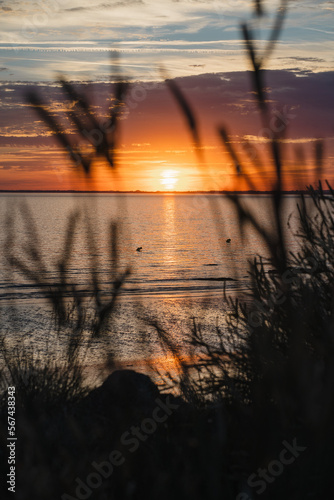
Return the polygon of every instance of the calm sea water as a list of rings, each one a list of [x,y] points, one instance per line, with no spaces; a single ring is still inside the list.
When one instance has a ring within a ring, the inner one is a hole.
[[[223,321],[224,312],[223,297],[224,278],[234,278],[225,282],[227,290],[234,293],[247,289],[248,260],[258,254],[265,255],[266,249],[260,237],[249,228],[242,238],[232,203],[226,198],[217,196],[189,195],[133,195],[7,194],[0,197],[1,217],[1,245],[8,245],[9,237],[19,258],[27,261],[27,249],[32,241],[36,242],[45,267],[43,278],[46,284],[60,282],[57,264],[64,255],[70,216],[77,212],[78,218],[73,233],[73,250],[68,262],[68,280],[84,296],[90,296],[92,289],[92,268],[101,285],[104,294],[108,294],[113,277],[114,262],[110,253],[110,223],[117,225],[117,272],[131,271],[124,285],[113,325],[117,355],[124,359],[138,359],[146,354],[137,343],[138,336],[149,335],[148,328],[138,316],[138,303],[148,316],[157,318],[164,327],[179,336],[180,343],[191,326],[194,316],[208,333]],[[13,338],[19,334],[37,345],[45,342],[45,332],[51,330],[44,299],[47,294],[47,286],[42,289],[18,272],[10,273],[3,263],[0,284],[0,303],[5,314],[3,324]],[[243,201],[265,227],[271,228],[270,198],[266,196],[243,196]],[[285,219],[296,212],[297,196],[286,196],[284,209]],[[296,249],[299,243],[288,229],[286,237],[292,250]],[[152,342],[152,350],[160,351],[158,345]],[[292,227],[296,224],[292,215]],[[135,250],[142,246],[141,253]],[[15,312],[11,312],[15,303]]]

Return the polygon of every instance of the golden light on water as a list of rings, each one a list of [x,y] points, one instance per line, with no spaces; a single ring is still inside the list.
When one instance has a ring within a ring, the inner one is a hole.
[[[162,170],[160,178],[160,182],[165,190],[173,190],[178,182],[179,178],[178,177],[178,171],[172,169]]]

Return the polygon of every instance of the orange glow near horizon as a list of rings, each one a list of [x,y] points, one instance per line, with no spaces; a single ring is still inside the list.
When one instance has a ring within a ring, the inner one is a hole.
[[[1,189],[5,190],[114,191],[153,191],[168,192],[193,191],[248,190],[249,186],[242,175],[238,175],[229,157],[219,143],[204,150],[205,162],[199,163],[193,147],[189,143],[182,149],[167,147],[154,141],[152,136],[150,148],[144,144],[124,144],[116,151],[117,169],[111,169],[103,160],[97,160],[93,166],[91,176],[87,177],[75,167],[60,147],[47,148],[29,147],[22,148],[12,147],[0,148],[3,150],[2,157],[5,166],[0,165],[1,177]],[[314,167],[311,163],[296,166],[292,155],[286,155],[284,169],[285,178],[284,190],[304,189],[306,185],[314,182]],[[249,164],[240,149],[239,154],[247,173],[258,190],[271,190],[275,179],[274,165],[269,162],[260,170]],[[324,164],[323,175],[331,181],[331,166],[329,162]],[[265,155],[264,145],[261,149]]]
[[[93,164],[92,175],[88,178],[74,166],[60,147],[49,148],[29,147],[19,148],[15,146],[0,148],[2,161],[0,165],[1,179],[1,190],[46,190],[119,191],[191,191],[248,190],[249,187],[242,175],[238,175],[234,165],[220,144],[204,151],[205,163],[199,164],[194,149],[189,145],[181,150],[151,144],[150,148],[144,145],[139,145],[135,148],[124,145],[116,151],[117,168],[113,169],[100,159]],[[294,161],[292,148],[291,153],[285,155],[283,170],[285,179],[284,190],[304,189],[306,185],[315,181],[315,172],[312,156],[309,161],[299,165]],[[245,170],[258,190],[271,190],[275,179],[275,168],[271,161],[264,164],[261,170],[248,163],[246,158],[238,151]],[[332,183],[333,176],[330,157],[323,164],[322,176]],[[267,152],[262,146],[263,155]]]
[[[126,160],[119,161],[117,169],[113,170],[102,162],[97,162],[92,170],[92,174],[89,178],[73,168],[69,161],[65,159],[63,155],[51,153],[49,159],[45,154],[37,159],[35,154],[32,154],[32,161],[26,162],[24,166],[14,165],[10,168],[1,168],[1,190],[22,190],[97,191],[157,191],[164,192],[237,190],[241,191],[250,189],[244,178],[236,173],[232,165],[223,156],[220,163],[216,157],[209,165],[200,166],[196,161],[176,164],[169,164],[168,160],[152,161],[148,158],[145,163]],[[288,166],[285,170],[285,178],[284,189],[290,190],[297,189],[304,189],[306,185],[315,181],[313,168],[307,168],[293,169],[290,174]],[[275,176],[273,168],[268,167],[260,173],[249,167],[248,172],[253,182],[258,190],[271,190]],[[331,171],[326,168],[322,174],[331,181]]]

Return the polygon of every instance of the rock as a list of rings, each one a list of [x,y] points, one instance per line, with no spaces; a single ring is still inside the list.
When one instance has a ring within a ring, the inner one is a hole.
[[[134,420],[142,415],[145,415],[153,409],[156,404],[155,399],[159,397],[159,389],[148,376],[131,370],[117,370],[107,377],[103,384],[91,391],[82,403],[82,408],[87,411],[96,413],[105,418],[110,418],[116,422],[130,419]]]

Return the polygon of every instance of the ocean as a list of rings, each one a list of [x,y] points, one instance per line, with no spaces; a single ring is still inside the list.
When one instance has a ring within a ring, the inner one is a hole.
[[[182,346],[190,333],[195,319],[207,336],[213,333],[217,326],[223,327],[226,310],[224,291],[234,296],[247,291],[249,280],[248,261],[258,255],[267,256],[267,250],[261,237],[250,226],[241,234],[234,205],[227,197],[216,195],[172,194],[69,194],[65,193],[11,194],[7,193],[0,196],[1,218],[1,241],[3,258],[0,285],[0,305],[2,313],[2,330],[14,345],[24,343],[40,353],[51,347],[54,353],[61,354],[64,338],[55,335],[48,302],[49,290],[60,282],[59,263],[63,260],[71,240],[67,263],[67,282],[87,301],[91,297],[95,280],[100,284],[102,301],[108,298],[114,280],[127,270],[129,274],[121,290],[110,328],[109,349],[112,349],[114,358],[132,367],[142,359],[163,357],[165,353],[159,342],[155,330],[149,323],[155,321]],[[267,229],[272,229],[271,204],[269,195],[242,195],[242,202]],[[291,250],[298,249],[298,240],[294,235],[297,225],[296,208],[299,197],[287,195],[284,199],[284,219],[290,222],[290,229],[286,223],[286,239]],[[39,285],[18,270],[11,270],[5,260],[7,249],[32,271],[42,276],[43,286]],[[106,350],[103,339],[97,339],[90,350],[87,363],[96,366]],[[38,263],[27,256],[33,246],[39,255]],[[110,230],[112,225],[114,234],[113,245]]]

